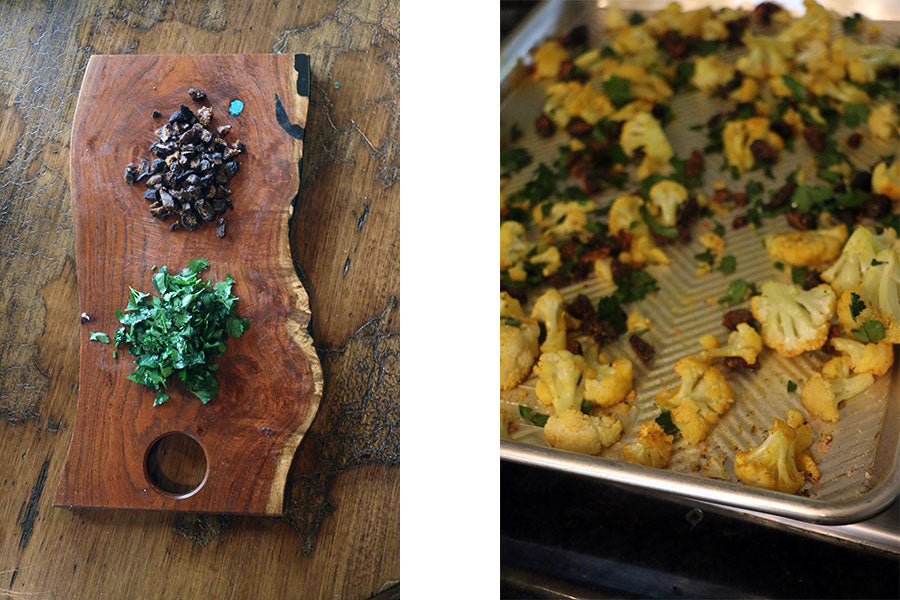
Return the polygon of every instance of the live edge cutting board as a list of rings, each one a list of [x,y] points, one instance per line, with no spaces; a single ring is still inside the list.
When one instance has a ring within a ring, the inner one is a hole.
[[[81,329],[79,386],[75,426],[55,501],[58,506],[218,512],[268,515],[281,513],[287,474],[295,451],[316,412],[322,390],[322,371],[308,331],[310,312],[307,294],[295,274],[287,237],[293,199],[298,190],[309,92],[308,56],[302,55],[121,55],[90,58],[75,113],[71,145],[71,185],[75,228],[80,308],[92,319]],[[168,402],[153,408],[154,392],[125,378],[133,371],[133,357],[121,346],[114,360],[111,346],[89,340],[89,330],[112,334],[120,326],[113,312],[127,304],[129,284],[142,291],[153,291],[151,267],[168,265],[170,272],[179,272],[190,258],[206,257],[212,265],[203,278],[219,281],[229,272],[235,279],[239,315],[251,318],[250,328],[241,339],[229,339],[217,373],[220,394],[205,406],[171,377]],[[125,165],[147,156],[153,133],[181,103],[199,109],[187,94],[191,87],[205,89],[214,113],[213,125],[233,124],[228,140],[243,140],[248,151],[240,156],[240,172],[230,181],[234,210],[227,212],[227,237],[218,239],[212,222],[193,232],[170,232],[168,225],[150,216],[141,183],[130,187],[123,179]],[[186,433],[202,446],[208,470],[198,490],[180,496],[162,491],[151,482],[145,464],[149,448],[163,435],[173,432]],[[230,101],[242,100],[244,109],[237,117],[227,113]],[[154,109],[163,117],[151,119]]]

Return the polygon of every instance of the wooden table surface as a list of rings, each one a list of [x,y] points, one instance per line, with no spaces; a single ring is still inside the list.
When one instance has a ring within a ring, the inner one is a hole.
[[[98,3],[24,0],[0,5],[0,429],[0,594],[15,598],[192,598],[364,598],[383,591],[387,598],[399,594],[399,294],[399,4],[396,0],[291,2],[110,0]],[[291,467],[283,519],[53,508],[52,503],[71,433],[77,396],[79,315],[68,172],[71,123],[82,76],[91,54],[136,53],[267,53],[308,53],[311,57],[312,82],[302,179],[291,231],[292,256],[311,297],[314,336],[325,375],[325,391],[317,416]]]

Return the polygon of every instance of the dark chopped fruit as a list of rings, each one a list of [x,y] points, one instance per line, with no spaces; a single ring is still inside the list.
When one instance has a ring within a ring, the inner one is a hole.
[[[559,42],[564,46],[580,46],[586,44],[588,40],[588,29],[586,25],[579,25],[570,30],[570,31],[559,39]]]
[[[775,153],[770,144],[764,140],[758,139],[751,143],[750,149],[757,163],[767,164],[773,162],[775,158]]]
[[[613,279],[616,283],[625,280],[630,274],[632,270],[632,267],[616,259],[611,262],[611,270]]]
[[[867,192],[871,192],[871,173],[864,171],[860,171],[855,174],[851,182],[851,189]]]
[[[729,201],[732,197],[732,192],[727,189],[717,189],[713,195],[713,202],[720,204]]]
[[[595,314],[595,309],[589,298],[583,294],[579,294],[572,303],[567,306],[567,312],[572,316],[580,320],[588,318],[590,315]]]
[[[205,100],[207,97],[206,92],[203,90],[195,88],[191,88],[188,93],[192,100],[199,102]]]
[[[812,127],[806,127],[803,131],[804,138],[811,149],[815,151],[820,151],[824,148],[825,138],[821,132]]]
[[[658,39],[658,44],[671,55],[672,58],[679,59],[689,53],[690,47],[684,37],[676,31],[672,30],[666,30]]]
[[[727,368],[735,370],[740,369],[759,370],[760,364],[758,361],[752,364],[748,363],[744,358],[729,356],[724,359],[723,363]]]
[[[595,313],[582,321],[580,330],[582,333],[591,337],[601,345],[614,341],[618,338],[618,334],[610,323],[606,321],[600,321]]]
[[[226,235],[226,230],[227,222],[225,218],[219,218],[217,223],[216,234],[218,238],[224,238]]]
[[[573,354],[580,355],[582,354],[582,347],[580,342],[576,340],[569,340],[566,345],[566,349]]]
[[[594,195],[602,189],[602,178],[600,173],[593,170],[591,170],[585,173],[582,187],[584,192],[588,195]]]
[[[832,340],[835,338],[840,338],[842,334],[842,326],[839,324],[835,324],[830,326],[826,343],[823,345],[822,350],[828,354],[836,356],[841,354],[838,350],[833,347]]]
[[[787,222],[793,227],[799,230],[809,230],[815,228],[816,224],[816,218],[814,214],[796,211],[792,211],[785,214]]]
[[[559,247],[560,254],[562,261],[569,261],[575,258],[578,250],[578,243],[571,241],[566,243]]]
[[[838,209],[834,211],[833,216],[840,222],[845,224],[849,227],[855,225],[857,218],[857,216],[853,209]]]
[[[734,309],[725,313],[723,317],[722,325],[730,330],[736,330],[738,324],[745,323],[755,327],[757,324],[750,310],[746,309]]]
[[[753,12],[753,18],[756,23],[763,26],[769,26],[772,21],[772,16],[779,11],[783,10],[781,6],[773,2],[764,2],[758,5],[757,5]]]
[[[160,117],[161,115],[160,111],[156,110],[153,110],[151,114],[151,117],[155,119]]]
[[[861,145],[862,140],[862,136],[859,132],[855,132],[847,138],[847,143],[849,147],[856,149]]]
[[[744,16],[739,18],[728,21],[725,24],[729,33],[728,42],[732,45],[741,45],[743,34],[749,24],[749,16]]]
[[[539,136],[546,138],[553,136],[555,132],[556,128],[555,124],[545,115],[541,115],[536,119],[535,124],[536,131]]]
[[[771,124],[770,129],[784,139],[789,139],[794,136],[794,132],[792,127],[787,123],[784,120],[778,119]]]
[[[582,137],[591,133],[593,126],[588,123],[579,117],[573,117],[566,127],[566,131],[573,137]]]
[[[689,177],[699,177],[702,172],[704,163],[702,154],[698,151],[694,150],[691,154],[685,166],[685,174]]]
[[[619,253],[624,252],[630,250],[633,238],[633,236],[630,232],[623,229],[618,232],[615,237],[618,244],[619,249]],[[616,260],[612,263],[615,265]]]
[[[574,68],[574,62],[570,59],[566,59],[561,62],[559,71],[558,75],[561,80],[568,80]]]
[[[731,198],[734,203],[736,207],[742,207],[747,205],[749,201],[747,194],[744,192],[737,192],[733,193]]]
[[[788,182],[777,191],[771,200],[767,205],[767,208],[771,210],[783,207],[789,203],[798,186],[797,182]]]
[[[732,228],[736,230],[746,226],[750,223],[745,215],[737,215],[733,220],[732,224]]]
[[[201,106],[196,113],[182,104],[163,126],[156,130],[157,140],[149,147],[154,160],[141,159],[139,166],[131,162],[126,168],[125,178],[128,183],[143,182],[147,189],[141,196],[149,202],[150,215],[164,221],[171,216],[176,218],[170,227],[171,231],[198,229],[203,222],[213,222],[231,206],[230,191],[226,184],[239,172],[240,164],[235,158],[246,150],[240,140],[230,144],[223,139],[222,134],[227,134],[231,126],[220,126],[215,133],[208,127],[213,117],[213,110],[208,106]],[[201,94],[190,94],[196,100],[205,97],[199,89]]]
[[[867,217],[874,218],[879,218],[885,216],[890,213],[892,204],[891,198],[885,195],[879,194],[877,195],[873,195],[867,200],[863,206],[863,212]]]
[[[644,340],[639,336],[633,333],[629,338],[629,343],[632,349],[635,353],[645,364],[651,362],[655,355],[655,350],[652,345]]]
[[[803,286],[803,290],[809,290],[823,283],[824,283],[818,271],[814,269],[809,269],[804,279]]]
[[[695,197],[690,195],[687,200],[683,204],[680,209],[676,221],[676,223],[680,228],[685,227],[693,221],[699,213],[699,206]]]

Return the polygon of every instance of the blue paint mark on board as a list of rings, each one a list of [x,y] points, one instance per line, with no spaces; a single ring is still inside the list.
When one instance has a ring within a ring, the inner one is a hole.
[[[237,116],[243,111],[244,107],[244,102],[238,99],[231,100],[228,110],[229,114],[233,116]]]

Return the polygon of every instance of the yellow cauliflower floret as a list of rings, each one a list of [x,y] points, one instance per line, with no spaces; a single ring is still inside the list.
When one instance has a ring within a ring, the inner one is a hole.
[[[656,40],[651,34],[647,27],[642,25],[635,27],[628,27],[617,32],[612,43],[612,47],[616,53],[625,56],[632,56],[648,52],[652,52],[656,50]]]
[[[535,387],[535,392],[538,398],[544,405],[553,406],[556,413],[560,414],[571,408],[580,410],[583,399],[583,388],[581,381],[584,364],[584,360],[581,356],[573,354],[565,350],[542,353],[534,370],[539,379]]]
[[[655,244],[654,240],[650,237],[649,231],[640,235],[635,235],[632,240],[631,245],[629,250],[620,254],[618,258],[622,262],[634,266],[639,267],[646,264],[655,264],[666,265],[670,263],[669,257]]]
[[[622,424],[620,420],[609,416],[596,417],[582,413],[580,409],[574,408],[555,415],[551,415],[544,427],[544,437],[547,443],[552,447],[569,451],[592,455],[599,454],[604,447],[611,445],[618,440],[622,432]]]
[[[565,127],[573,117],[579,117],[591,124],[595,124],[603,118],[612,114],[614,107],[606,96],[594,90],[590,83],[580,83],[576,81],[560,82],[547,87],[544,111],[559,127]]]
[[[569,54],[563,46],[556,40],[551,40],[546,42],[536,49],[533,54],[534,72],[533,76],[535,80],[556,78],[558,76],[562,63],[569,58]]]
[[[728,83],[734,76],[735,70],[733,65],[725,61],[715,54],[698,58],[695,62],[695,68],[691,83],[700,90],[707,93],[714,91],[718,88]]]
[[[664,410],[671,410],[672,420],[689,443],[696,444],[706,438],[709,428],[718,421],[720,415],[724,413],[733,402],[733,393],[722,374],[716,367],[710,366],[692,357],[681,359],[675,363],[674,370],[682,380],[680,387],[658,393],[654,398],[657,405]]]
[[[729,36],[729,32],[724,22],[713,17],[703,20],[701,27],[701,37],[703,40],[714,41],[722,41],[727,40]]]
[[[749,364],[755,364],[759,353],[761,352],[763,343],[760,335],[754,328],[745,323],[739,323],[734,331],[729,334],[727,344],[723,347],[712,347],[706,348],[701,340],[701,344],[705,347],[702,357],[708,361],[714,358],[737,357],[742,358]]]
[[[627,329],[631,333],[642,330],[648,330],[652,328],[652,324],[649,318],[644,317],[636,308],[627,315],[626,323]]]
[[[888,102],[877,107],[870,112],[867,121],[867,125],[870,132],[876,137],[883,140],[888,140],[898,135],[898,118],[897,109],[892,103]]]
[[[606,29],[612,31],[626,28],[629,25],[625,14],[619,6],[617,2],[612,2],[605,10],[603,14],[603,22]]]
[[[603,258],[595,259],[593,262],[593,270],[594,276],[603,282],[613,283],[612,266],[612,257],[605,257]]]
[[[525,318],[519,302],[505,292],[501,292],[500,348],[501,352],[500,362],[501,390],[512,389],[528,376],[539,353],[538,347],[539,329],[537,323],[533,320]]]
[[[607,407],[612,406],[624,400],[631,391],[633,383],[633,370],[632,363],[626,359],[621,359],[606,365],[585,365],[583,380],[584,390],[583,397],[601,407]]]
[[[554,274],[561,266],[561,256],[558,248],[554,246],[550,246],[545,250],[530,257],[527,261],[533,264],[545,264],[541,274],[546,277]]]
[[[640,65],[631,62],[619,64],[609,72],[609,76],[616,76],[628,80],[631,94],[634,98],[655,103],[672,97],[673,91],[666,81],[659,76],[648,72]]]
[[[615,199],[610,208],[608,219],[608,226],[611,233],[616,234],[623,230],[633,232],[638,231],[642,227],[647,228],[639,211],[644,202],[640,196],[632,195],[626,195]]]
[[[821,348],[827,340],[830,323],[835,311],[835,292],[825,283],[806,291],[802,290],[799,286],[771,281],[766,281],[761,288],[761,294],[751,298],[751,310],[754,317],[761,325],[763,342],[783,356],[790,357]]]
[[[724,254],[725,248],[725,244],[722,237],[714,233],[705,233],[700,235],[698,239],[699,243],[704,247],[718,254]]]
[[[674,439],[672,435],[666,435],[663,429],[654,421],[642,423],[636,443],[624,445],[624,457],[630,463],[659,468],[663,468],[668,464],[671,454]]]
[[[840,256],[829,268],[822,272],[822,279],[830,284],[838,295],[860,283],[863,275],[871,266],[872,261],[879,252],[896,245],[896,232],[891,228],[886,228],[880,235],[876,235],[869,229],[859,226],[854,231],[845,244]]]
[[[745,77],[741,82],[740,86],[729,94],[730,99],[740,103],[752,102],[756,97],[759,92],[759,85],[753,78]]]
[[[567,202],[556,202],[551,207],[549,212],[545,217],[541,205],[537,206],[533,212],[534,220],[543,228],[541,234],[544,239],[549,240],[563,239],[584,231],[588,221],[587,213],[595,208],[594,201],[569,201]]]
[[[876,376],[882,375],[888,372],[893,363],[893,343],[882,341],[875,343],[865,343],[845,338],[833,338],[832,345],[836,350],[849,357],[852,370],[856,373],[870,373]]]
[[[874,262],[864,274],[859,285],[847,290],[842,294],[838,303],[838,317],[845,331],[850,331],[861,326],[870,320],[877,320],[885,327],[885,340],[891,343],[900,343],[900,263],[900,257],[897,250],[887,248],[876,255]],[[858,295],[858,300],[864,304],[864,308],[854,318],[850,306],[854,299],[854,294]]]
[[[723,131],[723,138],[724,152],[729,165],[737,167],[741,172],[747,172],[755,166],[755,158],[750,146],[757,140],[761,140],[767,143],[775,154],[777,155],[783,147],[783,141],[777,134],[769,130],[770,123],[769,119],[762,117],[753,117],[749,119],[727,122]]]
[[[765,79],[775,77],[780,79],[782,74],[787,73],[789,69],[789,58],[792,53],[792,44],[771,37],[761,36],[755,36],[747,32],[742,39],[749,51],[736,60],[736,68],[745,75],[757,79]]]
[[[557,289],[551,288],[539,297],[532,310],[531,316],[545,325],[546,338],[541,347],[541,352],[544,353],[562,350],[566,347],[566,316],[564,299]]]
[[[651,187],[649,193],[650,203],[659,209],[659,221],[666,226],[675,226],[677,220],[678,212],[683,203],[687,200],[688,194],[686,188],[679,183],[674,181],[665,180],[658,182]]]
[[[825,379],[821,373],[814,373],[804,385],[801,391],[801,402],[808,412],[826,422],[837,422],[839,418],[838,406],[842,402],[859,394],[872,385],[874,378],[870,372],[844,378]]]
[[[665,175],[671,173],[672,168],[669,162],[674,154],[670,145],[658,121],[650,113],[643,112],[626,121],[623,127],[620,140],[623,149],[628,156],[633,156],[635,151],[639,148],[644,148],[644,157],[637,173],[639,178],[643,179],[652,174],[658,174]]]
[[[873,171],[872,176],[872,191],[877,194],[882,194],[888,196],[894,201],[900,200],[900,159],[895,159],[889,166],[884,162],[878,164]]]
[[[526,231],[523,225],[516,221],[504,221],[500,227],[500,269],[508,268],[518,263],[530,252],[533,247],[526,239]]]
[[[787,27],[780,32],[777,36],[779,40],[795,43],[806,43],[815,40],[828,41],[831,34],[831,18],[827,9],[812,0],[804,0],[803,4],[806,8],[806,12],[803,17],[796,19]]]
[[[746,485],[793,494],[801,488],[807,476],[813,479],[818,479],[818,470],[809,455],[804,453],[808,445],[804,448],[807,436],[797,430],[809,426],[801,425],[796,428],[777,418],[767,439],[761,446],[737,453],[735,458],[734,473],[739,480]]]
[[[608,225],[611,233],[615,234],[623,230],[633,234],[630,248],[620,254],[618,258],[621,262],[635,266],[643,265],[647,263],[656,264],[669,264],[669,259],[653,240],[648,227],[644,221],[640,211],[645,202],[638,196],[628,195],[617,198],[611,206],[608,219]]]
[[[824,80],[835,82],[842,80],[844,76],[846,59],[843,53],[828,46],[824,41],[814,40],[808,44],[804,50],[797,55],[796,62],[804,66],[814,80]]]
[[[797,266],[816,266],[831,262],[838,258],[848,237],[846,224],[841,225],[827,229],[800,231],[770,235],[765,238],[765,247],[773,261],[778,261]]]

